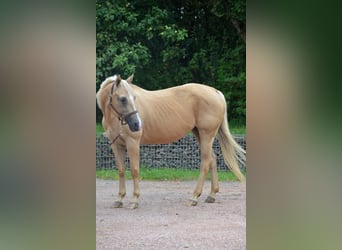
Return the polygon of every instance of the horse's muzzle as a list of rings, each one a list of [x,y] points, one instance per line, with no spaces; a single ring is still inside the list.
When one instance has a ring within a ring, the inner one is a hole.
[[[129,127],[129,128],[132,132],[136,132],[142,129],[141,128],[142,123],[140,117],[138,113],[135,114],[127,118],[126,121]]]

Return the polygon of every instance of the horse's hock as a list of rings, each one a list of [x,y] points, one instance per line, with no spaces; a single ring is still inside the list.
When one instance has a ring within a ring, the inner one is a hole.
[[[149,168],[160,168],[164,167],[171,168],[194,169],[198,169],[200,165],[200,157],[198,148],[198,144],[194,136],[189,134],[178,141],[170,144],[152,145],[140,145],[140,165]],[[115,167],[115,163],[114,156],[110,147],[108,138],[102,135],[96,137],[96,169],[110,169]],[[217,166],[218,170],[227,170],[221,151],[221,149],[216,137],[213,144],[213,148],[217,156]],[[234,139],[246,150],[246,140],[245,136],[234,136]],[[129,168],[128,159],[126,155],[126,164]],[[240,166],[242,169],[246,167]]]

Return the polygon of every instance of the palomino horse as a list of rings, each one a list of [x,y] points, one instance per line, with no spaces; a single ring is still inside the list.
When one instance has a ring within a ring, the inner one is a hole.
[[[139,170],[139,156],[140,144],[164,144],[177,141],[192,130],[199,144],[201,158],[199,179],[188,205],[195,206],[202,191],[206,175],[210,168],[211,174],[211,191],[205,202],[211,203],[215,201],[215,195],[219,190],[216,161],[216,156],[212,148],[213,141],[217,133],[225,162],[240,181],[244,181],[244,176],[239,170],[238,162],[245,163],[245,152],[233,138],[228,128],[225,98],[221,92],[211,87],[205,85],[192,83],[157,91],[148,91],[132,84],[133,75],[126,80],[121,79],[119,74],[105,79],[97,93],[97,103],[103,114],[102,124],[107,135],[111,142],[111,146],[114,153],[119,175],[119,196],[112,206],[117,208],[124,206],[122,201],[126,194],[125,181],[125,154],[127,150],[130,161],[130,167],[134,184],[133,198],[130,207],[138,208],[138,199],[140,192],[138,180]]]

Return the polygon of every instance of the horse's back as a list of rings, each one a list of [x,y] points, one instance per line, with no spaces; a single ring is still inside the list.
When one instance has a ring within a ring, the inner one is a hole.
[[[191,130],[196,127],[210,130],[212,129],[216,130],[221,123],[225,112],[225,101],[223,95],[216,89],[206,85],[194,83],[188,83],[186,84],[158,91],[147,91],[134,86],[134,90],[137,97],[137,106],[143,122],[143,133],[141,143],[144,144],[167,143],[179,140]]]
[[[187,92],[191,98],[196,98],[199,103],[204,102],[205,104],[222,106],[223,105],[225,101],[224,97],[221,92],[214,88],[210,86],[202,84],[194,83],[189,83],[179,86],[181,90]]]
[[[137,95],[143,99],[150,101],[151,100],[160,101],[161,103],[162,100],[169,101],[168,98],[179,102],[182,104],[187,101],[193,101],[195,105],[200,105],[202,101],[206,104],[212,105],[213,107],[216,105],[220,106],[225,105],[225,101],[224,97],[222,93],[216,89],[210,86],[202,84],[196,83],[187,83],[182,85],[160,90],[148,91],[134,85],[134,90]]]

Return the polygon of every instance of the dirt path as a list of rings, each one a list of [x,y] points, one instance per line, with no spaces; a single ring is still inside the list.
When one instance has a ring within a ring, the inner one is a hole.
[[[196,207],[186,207],[187,200],[190,198],[196,182],[192,181],[181,182],[165,181],[140,181],[141,194],[138,209],[132,210],[127,208],[129,201],[132,196],[132,181],[127,181],[126,184],[128,197],[124,200],[124,208],[114,209],[110,207],[115,198],[118,191],[118,182],[96,179],[96,245],[98,250],[107,249],[204,249],[246,249],[246,185],[236,182],[220,182],[220,190],[216,198],[216,204],[203,203],[210,189],[210,182],[206,182],[203,192]]]

